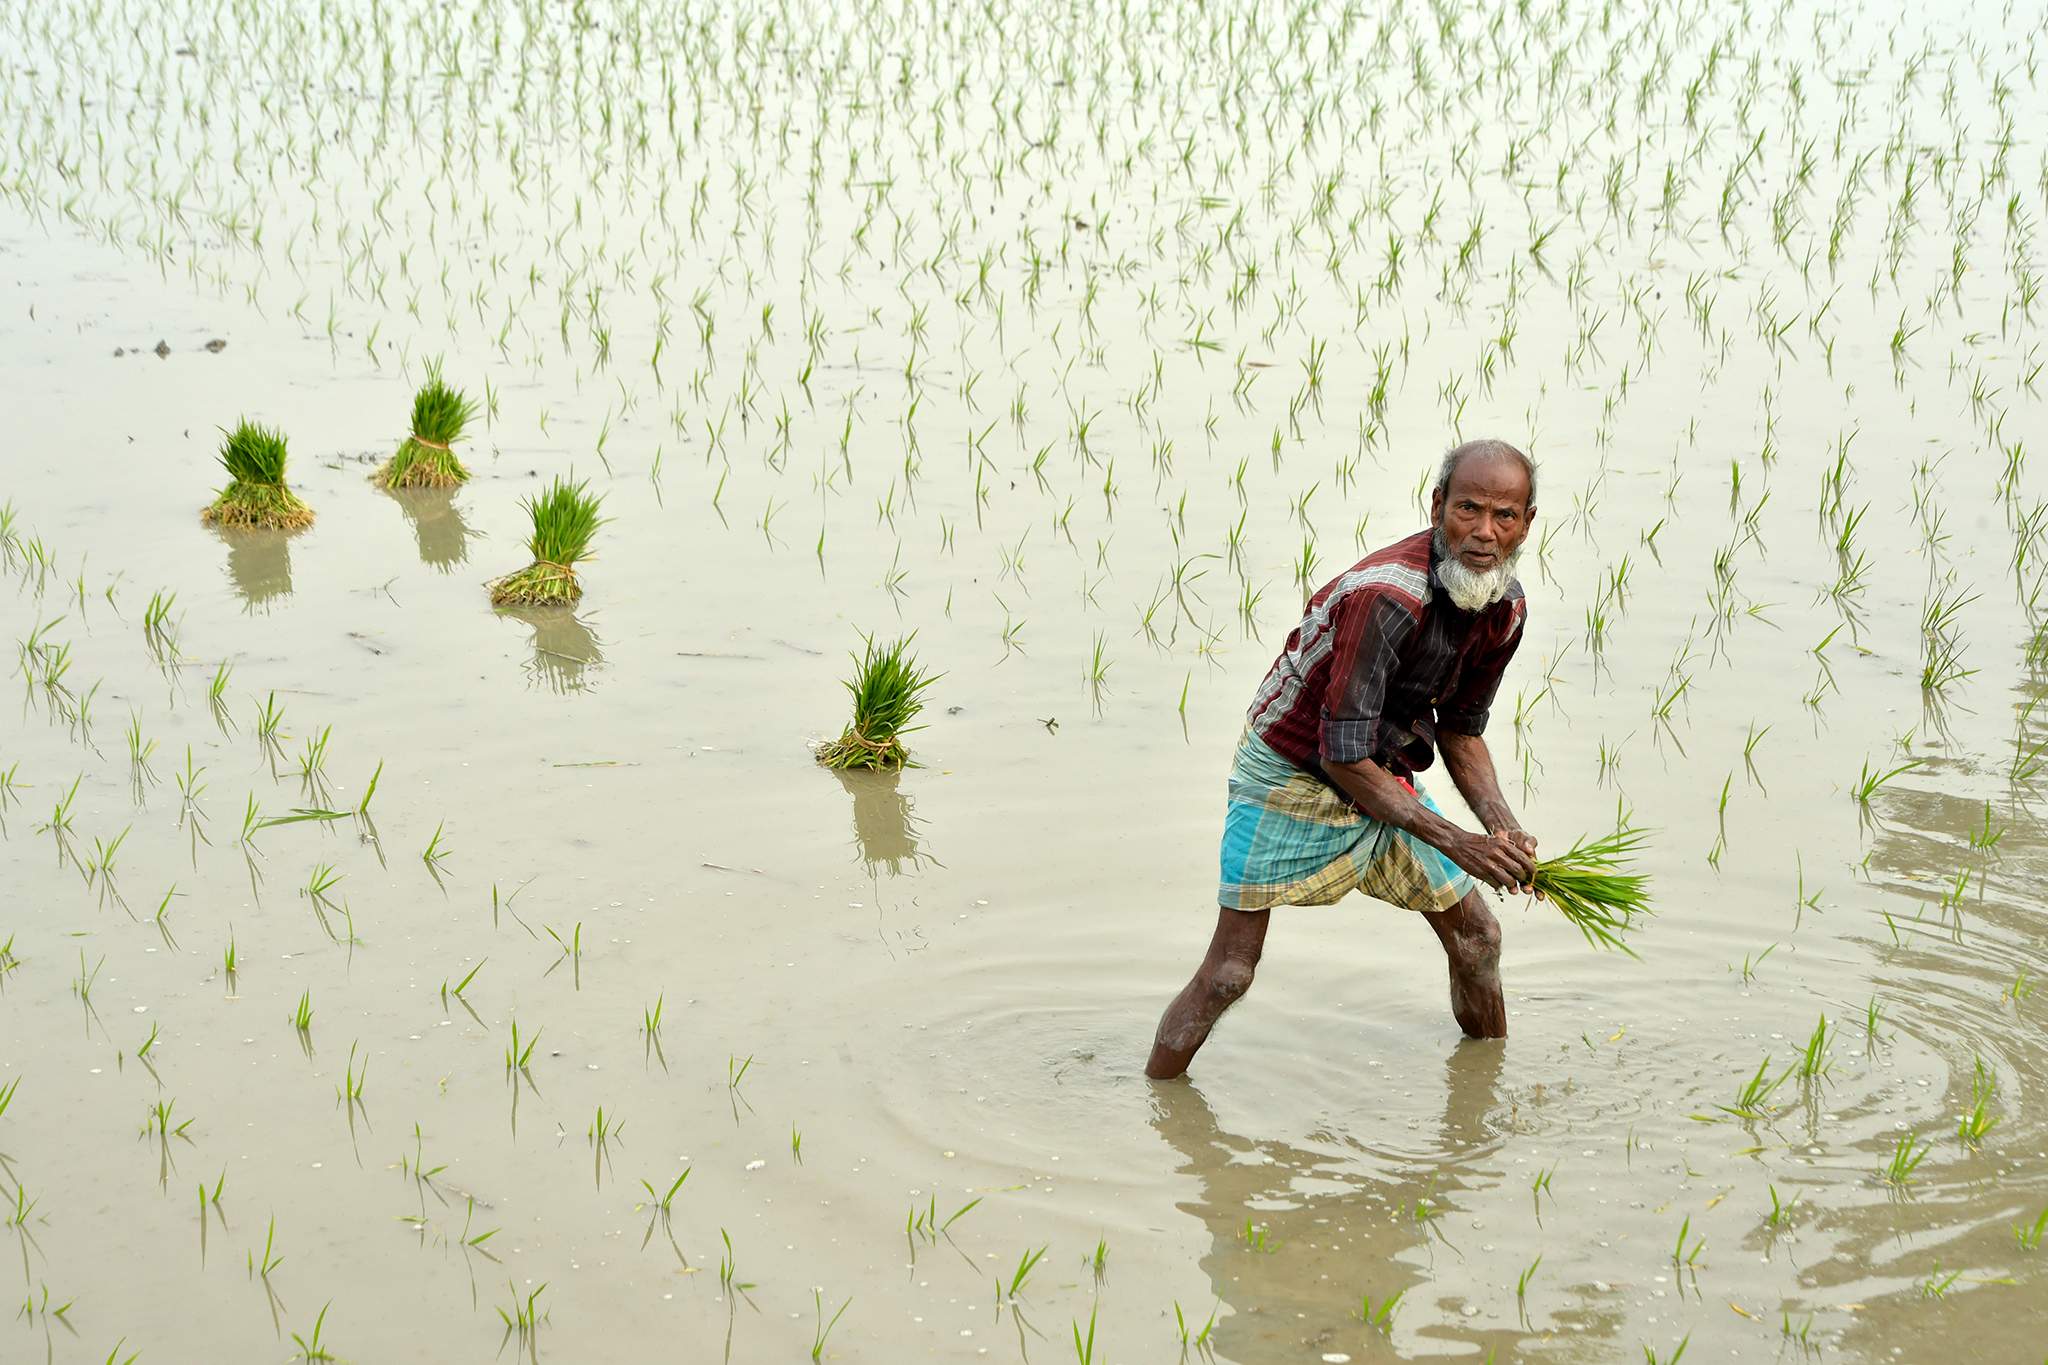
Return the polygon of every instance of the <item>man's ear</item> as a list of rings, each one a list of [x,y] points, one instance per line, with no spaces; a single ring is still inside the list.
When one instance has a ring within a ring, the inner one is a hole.
[[[1432,490],[1430,509],[1430,521],[1432,526],[1441,525],[1444,500],[1444,491],[1440,489]]]

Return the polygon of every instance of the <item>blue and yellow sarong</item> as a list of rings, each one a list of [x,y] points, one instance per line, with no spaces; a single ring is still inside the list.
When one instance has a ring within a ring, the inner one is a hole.
[[[1407,832],[1370,819],[1324,781],[1295,767],[1248,730],[1237,749],[1228,783],[1228,804],[1221,848],[1220,906],[1254,911],[1278,905],[1332,905],[1353,889],[1401,908],[1440,912],[1457,903],[1474,886],[1473,880],[1443,853]],[[1415,795],[1431,811],[1442,812],[1418,785]]]

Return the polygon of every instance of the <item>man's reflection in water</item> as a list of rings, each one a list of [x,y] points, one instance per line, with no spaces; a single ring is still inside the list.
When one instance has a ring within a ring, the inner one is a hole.
[[[1178,1206],[1207,1224],[1213,1245],[1201,1264],[1231,1315],[1220,1314],[1211,1342],[1218,1359],[1251,1363],[1316,1359],[1315,1353],[1344,1353],[1359,1361],[1392,1357],[1389,1336],[1359,1321],[1362,1294],[1377,1308],[1389,1295],[1408,1295],[1392,1318],[1397,1339],[1404,1324],[1430,1321],[1422,1335],[1468,1345],[1455,1354],[1517,1360],[1530,1333],[1449,1323],[1428,1300],[1432,1266],[1462,1266],[1459,1235],[1474,1236],[1467,1219],[1455,1219],[1462,1191],[1490,1188],[1499,1178],[1487,1165],[1501,1145],[1491,1119],[1504,1105],[1498,1086],[1506,1049],[1497,1043],[1456,1047],[1446,1058],[1443,1113],[1433,1155],[1388,1155],[1348,1137],[1318,1134],[1321,1150],[1308,1150],[1276,1139],[1244,1137],[1224,1130],[1199,1089],[1179,1081],[1155,1086],[1155,1128],[1184,1158],[1181,1170],[1200,1181],[1200,1197]],[[1495,1299],[1499,1285],[1469,1285],[1470,1270],[1460,1268],[1446,1276],[1465,1292],[1444,1285],[1446,1298]],[[1201,1305],[1191,1314],[1197,1331],[1208,1310]]]

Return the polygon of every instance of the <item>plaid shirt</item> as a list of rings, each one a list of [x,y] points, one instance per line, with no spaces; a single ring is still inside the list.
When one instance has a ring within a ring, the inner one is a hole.
[[[1373,760],[1403,779],[1432,765],[1436,730],[1481,735],[1503,671],[1521,641],[1527,605],[1520,583],[1512,581],[1503,599],[1474,614],[1457,608],[1437,588],[1431,530],[1424,529],[1375,552],[1315,593],[1261,685],[1248,712],[1248,727],[1273,749],[1303,770],[1322,775],[1322,765]]]

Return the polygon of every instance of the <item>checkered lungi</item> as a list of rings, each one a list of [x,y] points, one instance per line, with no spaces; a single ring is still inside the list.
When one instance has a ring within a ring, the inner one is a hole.
[[[1353,889],[1398,907],[1420,911],[1442,911],[1457,903],[1474,886],[1473,880],[1441,852],[1407,832],[1369,819],[1330,785],[1296,767],[1247,730],[1237,749],[1228,783],[1228,803],[1221,849],[1220,905],[1253,911],[1279,905],[1332,905]],[[1442,813],[1419,785],[1415,793],[1426,807]]]

